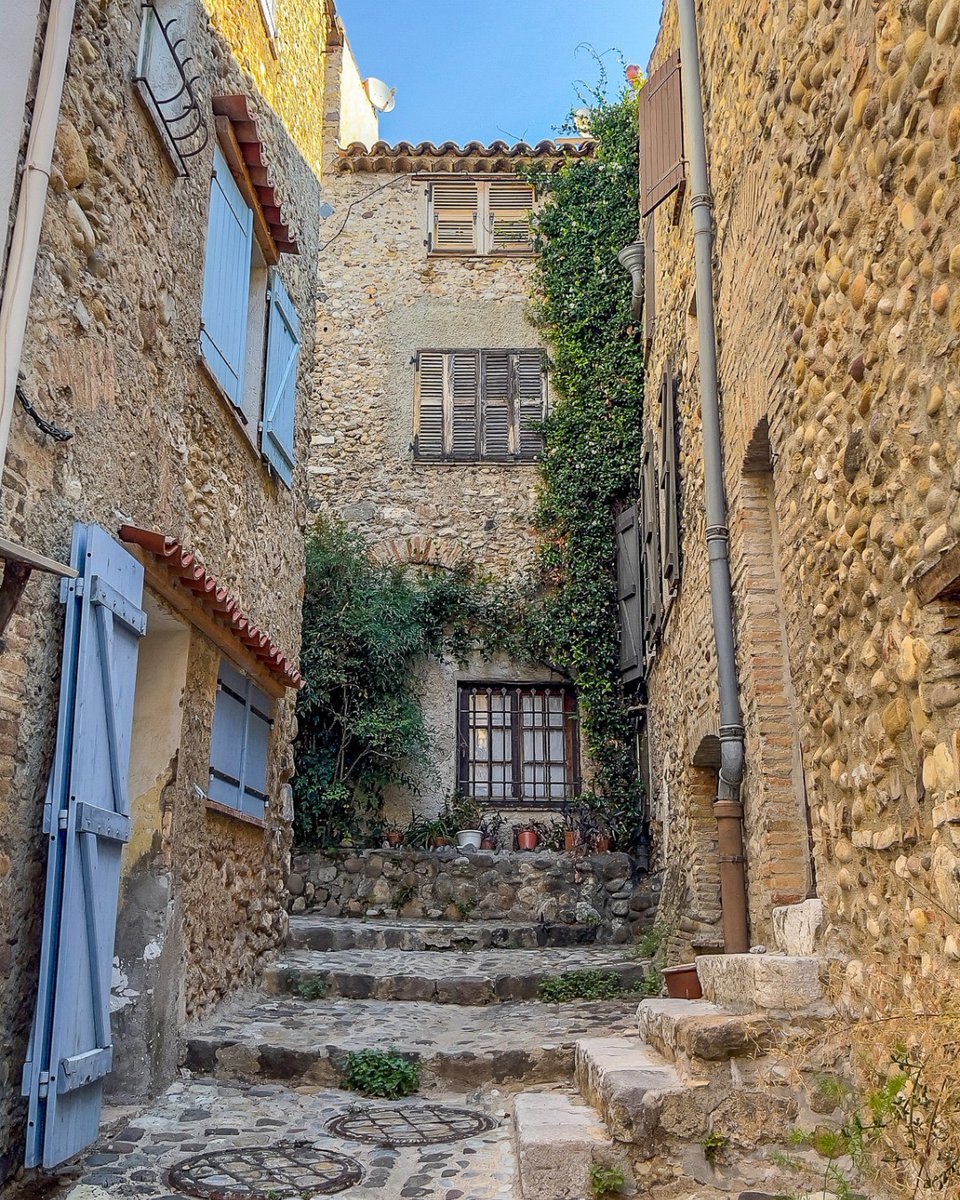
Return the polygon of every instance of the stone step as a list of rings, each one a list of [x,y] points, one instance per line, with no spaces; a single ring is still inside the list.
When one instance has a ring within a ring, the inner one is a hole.
[[[638,987],[650,968],[646,961],[625,959],[622,948],[583,947],[571,949],[447,951],[351,950],[322,952],[311,950],[289,951],[266,969],[262,982],[267,993],[317,997],[406,1001],[434,1001],[441,1004],[476,1005],[536,999],[542,981],[572,971],[600,971],[617,975],[624,990]]]
[[[777,954],[745,954],[699,956],[696,961],[704,999],[734,1013],[753,1013],[762,1012],[775,1016],[795,1016],[827,1017],[833,1010],[826,999],[825,986],[827,980],[828,960],[815,957],[802,957]]]
[[[523,1200],[573,1200],[593,1194],[592,1166],[619,1168],[629,1179],[628,1155],[614,1143],[596,1111],[581,1099],[562,1092],[526,1091],[515,1098],[514,1115],[515,1145]]]
[[[541,947],[561,947],[592,944],[596,941],[597,925],[548,922],[468,921],[431,921],[399,918],[394,920],[326,917],[309,912],[290,916],[288,942],[290,948],[329,951],[360,949],[388,949],[409,951],[482,949],[493,948],[535,949]]]
[[[736,1014],[710,1002],[671,999],[645,999],[640,1002],[637,1012],[638,1035],[667,1060],[675,1064],[683,1078],[716,1077],[718,1072],[727,1070],[732,1059],[737,1059],[742,1075],[745,1065],[743,1060],[755,1060],[780,1043],[790,1033],[790,1026],[761,1014]]]
[[[636,1039],[619,1036],[586,1037],[577,1041],[575,1056],[575,1079],[582,1095],[600,1114],[613,1138],[618,1142],[633,1143],[635,1151],[643,1157],[652,1157],[656,1151],[656,1139],[665,1135],[699,1142],[707,1132],[708,1093],[711,1087],[707,1081],[684,1081],[676,1069],[649,1046]]]
[[[290,998],[272,999],[250,996],[230,1002],[209,1024],[185,1033],[183,1066],[195,1073],[249,1081],[266,1079],[322,1086],[337,1086],[347,1053],[365,1049],[394,1050],[423,1065],[425,1090],[444,1084],[471,1090],[490,1084],[509,1087],[526,1084],[569,1080],[573,1075],[574,1045],[578,1039],[619,1031],[630,1034],[635,1005],[621,1002],[580,1002],[557,1006],[515,1004],[470,1008],[419,1002],[400,1004],[373,1000],[312,1002]]]

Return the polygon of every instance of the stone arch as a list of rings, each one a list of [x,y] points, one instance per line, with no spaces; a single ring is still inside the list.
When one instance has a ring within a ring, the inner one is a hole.
[[[419,535],[406,538],[389,539],[376,544],[368,550],[368,557],[375,563],[381,565],[420,566],[452,571],[470,561],[468,553],[459,541],[453,538],[434,538]]]

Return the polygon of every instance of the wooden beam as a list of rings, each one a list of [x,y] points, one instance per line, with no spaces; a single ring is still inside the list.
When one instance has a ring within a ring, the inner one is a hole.
[[[276,265],[279,261],[280,254],[265,217],[261,203],[247,166],[234,129],[234,124],[227,116],[215,116],[214,121],[219,142],[232,173],[243,196],[252,211],[254,232],[261,250],[268,265]]]
[[[75,578],[78,574],[77,570],[70,566],[63,564],[32,551],[0,536],[0,558],[8,563],[16,563],[23,564],[31,568],[64,577]]]
[[[936,599],[960,599],[960,543],[946,551],[937,563],[916,577],[914,585],[921,604],[927,604]]]

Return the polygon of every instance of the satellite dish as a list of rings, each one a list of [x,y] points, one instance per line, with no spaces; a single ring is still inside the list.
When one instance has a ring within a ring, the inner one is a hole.
[[[390,88],[383,80],[372,77],[365,80],[363,85],[368,99],[376,110],[386,113],[392,111],[395,106],[396,88]]]

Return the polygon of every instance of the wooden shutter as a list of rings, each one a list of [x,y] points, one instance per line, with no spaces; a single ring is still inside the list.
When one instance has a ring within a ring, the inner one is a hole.
[[[516,179],[504,180],[491,180],[487,185],[487,212],[486,225],[489,235],[489,252],[529,252],[533,247],[530,216],[534,198],[533,187]]]
[[[444,454],[444,398],[445,356],[442,352],[420,351],[417,356],[415,439],[414,452],[417,459],[427,461],[441,460]]]
[[[464,254],[472,254],[478,251],[478,221],[479,199],[477,183],[470,180],[453,179],[434,181],[430,187],[431,222],[430,250]]]
[[[482,358],[482,406],[483,458],[506,458],[516,453],[516,429],[517,425],[516,402],[516,377],[514,356],[507,350],[483,351]]]
[[[641,214],[644,218],[685,183],[680,62],[678,51],[656,70],[641,91],[639,98]]]
[[[668,361],[661,388],[660,421],[660,503],[661,517],[662,575],[671,593],[678,587],[680,575],[679,521],[678,516],[678,483],[676,419],[675,404],[675,384],[672,366]]]
[[[479,455],[480,440],[479,417],[479,400],[480,371],[479,356],[476,351],[453,351],[447,357],[446,379],[448,422],[446,451],[452,458],[463,460],[475,460]]]
[[[544,447],[542,424],[546,415],[546,378],[542,351],[537,350],[522,350],[516,354],[516,367],[518,423],[517,445],[519,457],[524,460],[534,460],[542,454]]]
[[[644,671],[641,569],[640,514],[636,504],[621,513],[616,522],[617,548],[617,585],[620,637],[620,671],[625,682],[631,682],[641,677]]]
[[[244,765],[240,803],[242,811],[256,817],[263,818],[268,797],[267,790],[268,760],[270,732],[272,728],[272,705],[270,697],[249,680],[244,751]]]
[[[662,592],[660,556],[659,521],[654,460],[652,448],[648,447],[643,452],[641,479],[640,525],[640,571],[642,582],[642,602],[643,614],[642,637],[645,656],[650,657],[655,651],[662,618]]]
[[[270,731],[272,726],[272,705],[269,697],[250,680],[226,660],[221,660],[211,742],[208,794],[211,799],[259,818],[263,818],[267,795],[266,788]]]
[[[269,287],[262,454],[288,488],[292,486],[295,461],[295,428],[297,385],[297,366],[300,341],[300,328],[297,313],[278,273],[272,270]]]
[[[656,324],[656,273],[655,218],[653,212],[644,221],[644,337],[645,345],[648,351],[654,337]]]

